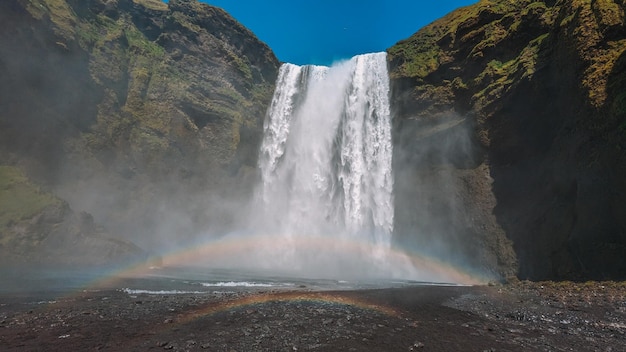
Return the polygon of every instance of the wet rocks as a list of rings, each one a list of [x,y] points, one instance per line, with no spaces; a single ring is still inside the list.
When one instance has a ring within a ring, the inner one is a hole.
[[[0,297],[0,342],[6,350],[31,350],[42,348],[49,350],[99,350],[253,351],[466,351],[468,346],[477,351],[575,350],[580,351],[616,350],[626,342],[626,286],[618,284],[546,284],[520,283],[516,285],[483,287],[417,287],[402,289],[333,292],[287,291],[266,292],[242,291],[226,294],[130,295],[122,291],[100,291],[76,293],[50,300],[28,297]]]

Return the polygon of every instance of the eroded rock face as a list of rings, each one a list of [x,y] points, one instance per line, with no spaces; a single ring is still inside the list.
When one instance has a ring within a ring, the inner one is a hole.
[[[11,0],[0,3],[0,156],[0,164],[15,166],[68,202],[72,209],[88,212],[109,230],[146,248],[188,240],[204,230],[220,233],[241,214],[240,201],[249,195],[255,175],[257,153],[265,111],[270,101],[279,63],[269,48],[222,10],[191,0],[174,0],[166,4],[157,0]]]
[[[416,245],[430,245],[439,241],[452,244],[453,249],[477,265],[494,268],[504,276],[517,272],[521,278],[556,279],[623,278],[626,271],[626,187],[625,176],[626,111],[624,107],[626,30],[624,26],[624,3],[620,1],[570,1],[485,1],[456,11],[426,27],[388,50],[392,79],[393,101],[397,117],[395,125],[397,173],[395,186],[405,191],[396,192],[397,238],[415,244],[415,233],[427,233],[430,239]],[[417,220],[426,216],[428,221],[424,224]]]

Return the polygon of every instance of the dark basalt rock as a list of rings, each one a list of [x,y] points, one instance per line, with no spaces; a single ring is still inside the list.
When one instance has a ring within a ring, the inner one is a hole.
[[[451,243],[455,253],[462,254],[477,266],[496,269],[503,276],[514,274],[531,279],[623,279],[626,272],[626,224],[623,218],[626,201],[624,130],[626,118],[622,92],[626,90],[623,67],[626,33],[623,2],[537,1],[482,1],[474,5],[462,8],[433,23],[389,49],[393,102],[396,113],[395,130],[396,157],[396,186],[406,191],[396,192],[397,236],[406,242],[426,247],[438,242]],[[430,142],[420,135],[420,128],[425,125],[439,133]],[[459,134],[460,126],[446,128],[451,119],[465,119],[467,127]],[[417,244],[412,235],[417,232],[432,233],[432,238]],[[470,161],[462,166],[453,160],[460,156]],[[449,185],[456,185],[452,194],[446,194]],[[466,156],[459,152],[459,144],[463,145]],[[425,225],[416,219],[429,219]],[[442,173],[449,179],[441,183]]]

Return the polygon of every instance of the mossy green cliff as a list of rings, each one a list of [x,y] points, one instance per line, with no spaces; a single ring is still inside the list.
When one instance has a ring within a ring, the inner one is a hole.
[[[426,216],[435,209],[448,209],[447,231],[432,235],[440,241],[454,241],[460,235],[467,244],[458,249],[488,267],[497,267],[504,276],[517,273],[523,278],[623,278],[626,268],[626,158],[626,80],[626,28],[624,24],[625,3],[621,1],[562,0],[558,1],[484,1],[462,8],[431,24],[388,50],[396,115],[395,128],[396,145],[405,148],[396,155],[395,163],[413,166],[397,176],[396,186],[408,192],[397,192],[398,237],[422,225],[414,222],[425,215],[414,209],[425,209]],[[432,193],[446,190],[434,175],[444,169],[453,184],[460,185],[461,191],[446,200],[418,201],[413,186],[415,177],[430,178]],[[430,140],[422,135],[424,127],[439,133]],[[448,137],[452,146],[441,147]]]
[[[224,228],[239,214],[227,205],[249,195],[255,175],[256,159],[264,115],[272,94],[279,63],[269,48],[222,10],[193,0],[173,0],[166,4],[157,0],[9,0],[0,5],[0,163],[23,171],[28,177],[68,202],[73,209],[90,212],[97,221],[122,238],[133,240],[148,248],[164,244],[169,240],[184,241],[202,231]],[[34,211],[35,205],[29,204],[24,213]],[[2,238],[9,236],[3,229]],[[33,199],[28,193],[24,199]]]

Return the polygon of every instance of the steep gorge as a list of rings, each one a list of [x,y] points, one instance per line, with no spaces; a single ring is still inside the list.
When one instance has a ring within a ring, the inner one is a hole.
[[[258,175],[257,160],[263,124],[280,65],[269,48],[222,10],[191,0],[171,0],[167,5],[157,0],[11,0],[0,2],[0,205],[0,256],[5,260],[24,262],[67,255],[70,263],[90,260],[100,263],[143,253],[128,240],[148,249],[177,245],[205,232],[221,233],[242,216],[241,202],[249,198]],[[623,278],[626,271],[626,90],[625,2],[592,0],[497,1],[484,0],[453,12],[387,50],[391,80],[394,151],[393,157],[395,202],[394,239],[401,247],[445,257],[456,264],[487,270],[498,276],[537,279],[594,279]]]

